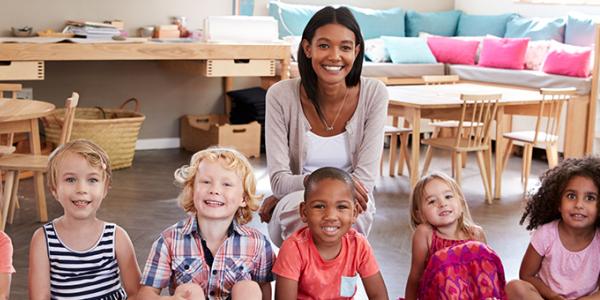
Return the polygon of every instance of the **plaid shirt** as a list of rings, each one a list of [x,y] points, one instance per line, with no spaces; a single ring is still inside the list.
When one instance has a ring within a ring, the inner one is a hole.
[[[192,282],[201,285],[209,299],[227,299],[230,295],[233,285],[237,282],[244,280],[252,280],[260,283],[273,281],[274,277],[271,271],[275,258],[269,241],[264,235],[255,229],[237,224],[234,219],[233,224],[233,232],[221,245],[214,256],[212,268],[206,263],[201,240],[200,232],[195,215],[190,215],[189,217],[166,229],[154,243],[148,257],[140,284],[161,289],[169,286],[169,290],[172,295],[176,287],[182,284]]]

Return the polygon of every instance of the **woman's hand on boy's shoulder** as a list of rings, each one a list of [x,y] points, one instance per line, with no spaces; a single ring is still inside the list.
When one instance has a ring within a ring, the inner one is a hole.
[[[279,200],[280,199],[276,198],[273,194],[263,200],[258,212],[261,220],[261,222],[268,223],[269,223],[272,217],[273,212]]]

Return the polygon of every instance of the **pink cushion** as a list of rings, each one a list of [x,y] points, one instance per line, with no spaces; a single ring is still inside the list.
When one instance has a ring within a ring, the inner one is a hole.
[[[529,40],[529,38],[484,38],[480,56],[479,59],[479,66],[498,68],[515,69],[524,69],[525,56]]]
[[[547,54],[542,67],[542,71],[546,73],[570,76],[579,77],[585,77],[589,76],[589,66],[592,48],[588,47],[581,47],[562,44],[557,42],[552,44],[551,48]]]
[[[479,41],[473,40],[466,40],[455,38],[436,36],[429,36],[427,40],[428,45],[432,52],[438,62],[443,63],[457,64],[474,65],[475,63],[475,58],[479,44]]]

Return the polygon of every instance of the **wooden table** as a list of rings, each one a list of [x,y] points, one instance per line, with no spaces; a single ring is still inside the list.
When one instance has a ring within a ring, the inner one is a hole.
[[[456,84],[440,85],[425,85],[391,86],[387,88],[389,93],[390,99],[388,110],[388,114],[397,117],[403,117],[409,122],[412,129],[411,171],[410,178],[411,187],[415,185],[420,175],[419,167],[420,143],[420,119],[452,119],[456,120],[460,118],[460,107],[462,103],[459,97],[461,93],[502,93],[502,98],[499,102],[496,121],[495,172],[494,198],[501,198],[501,169],[503,153],[506,145],[506,141],[501,134],[510,130],[511,123],[506,115],[536,115],[538,106],[541,96],[538,89],[523,88],[490,84],[486,83],[465,82]],[[585,136],[572,133],[578,130],[583,131],[586,127],[575,128],[581,123],[574,119],[578,118],[571,107],[576,107],[576,103],[571,101],[568,106],[567,116],[565,123],[568,127],[565,131],[565,138],[564,151],[565,157],[574,156],[582,153],[585,149],[574,149],[581,144]],[[394,118],[395,122],[397,127],[397,118]]]
[[[51,114],[55,107],[54,104],[42,101],[34,100],[16,99],[8,99],[0,98],[0,134],[5,134],[19,132],[24,132],[29,133],[29,146],[33,154],[41,154],[40,138],[39,131],[38,118]],[[38,211],[41,222],[46,222],[48,219],[46,206],[43,173],[37,171],[34,175],[34,185],[35,193],[38,203]],[[6,199],[10,199],[10,195],[4,195],[4,202],[6,205]],[[2,213],[2,220],[6,220],[7,216]],[[6,185],[12,184],[7,177]],[[18,181],[18,178],[13,179]]]

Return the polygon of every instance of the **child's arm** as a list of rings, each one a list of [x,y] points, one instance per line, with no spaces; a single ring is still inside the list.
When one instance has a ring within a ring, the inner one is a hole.
[[[262,299],[265,300],[271,300],[272,294],[271,282],[260,282],[262,283],[258,283],[260,287],[262,295]]]
[[[523,258],[520,269],[519,274],[519,278],[532,284],[544,299],[564,299],[564,298],[552,290],[536,276],[541,266],[542,260],[545,258],[538,253],[530,243]]]
[[[11,277],[11,273],[0,273],[0,300],[7,300],[9,299],[10,289]]]
[[[125,230],[118,226],[116,226],[116,249],[115,249],[117,261],[119,267],[121,279],[124,288],[128,296],[127,299],[131,300],[136,299],[136,295],[140,287],[140,283],[141,273],[137,261],[133,245],[128,235]]]
[[[362,279],[363,284],[369,300],[376,299],[380,299],[387,300],[389,299],[384,281],[380,271],[373,275]]]
[[[275,293],[275,299],[281,300],[292,299],[297,299],[298,281],[286,278],[282,276],[277,276],[276,282]]]
[[[30,300],[50,300],[50,268],[45,237],[43,230],[43,228],[40,228],[35,231],[30,244],[29,261],[29,290]]]
[[[160,296],[161,289],[151,287],[142,285],[138,291],[136,299],[151,300],[192,300],[192,294],[188,291],[183,292],[179,293],[177,292],[172,296]]]
[[[426,266],[426,261],[428,253],[428,238],[432,233],[432,229],[430,226],[421,224],[416,229],[413,235],[412,248],[411,268],[407,282],[405,293],[405,300],[412,300],[417,299],[419,282]]]

